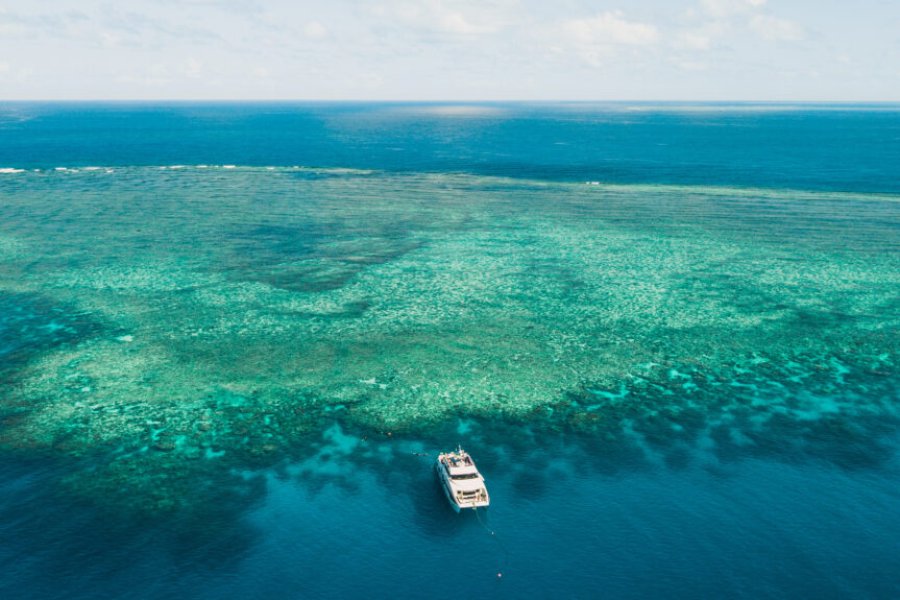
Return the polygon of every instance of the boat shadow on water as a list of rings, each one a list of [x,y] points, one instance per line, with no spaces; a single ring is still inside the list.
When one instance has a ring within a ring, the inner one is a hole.
[[[409,491],[411,504],[413,508],[412,515],[413,522],[423,534],[431,538],[452,538],[469,533],[480,526],[477,515],[474,510],[462,510],[457,514],[449,504],[443,489],[433,471],[433,467],[429,463],[426,482],[423,477],[417,486],[414,482]],[[478,509],[483,516],[488,509]]]

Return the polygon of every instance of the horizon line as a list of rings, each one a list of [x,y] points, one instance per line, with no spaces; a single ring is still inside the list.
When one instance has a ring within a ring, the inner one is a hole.
[[[339,98],[335,99],[315,98],[18,98],[10,99],[0,98],[0,103],[147,103],[228,103],[232,104],[245,103],[273,104],[280,103],[358,104],[362,103],[381,104],[603,104],[638,104],[651,105],[655,104],[722,105],[812,105],[829,106],[852,105],[895,105],[900,106],[900,100],[809,100],[784,100],[774,99],[762,100],[728,99],[713,100],[705,99],[529,99],[518,98],[498,99],[429,99]]]

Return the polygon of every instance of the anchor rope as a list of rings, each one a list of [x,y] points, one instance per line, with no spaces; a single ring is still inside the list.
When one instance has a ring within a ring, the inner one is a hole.
[[[479,523],[498,545],[502,552],[502,555],[497,572],[497,578],[502,578],[504,571],[509,559],[509,551],[500,536],[496,536],[496,531],[487,525],[481,517],[478,507],[473,507],[476,518]]]
[[[477,506],[472,507],[479,525],[485,530],[498,545],[502,552],[502,556],[497,571],[497,579],[502,578],[505,568],[508,563],[510,554],[508,548],[501,538],[482,518]],[[409,454],[421,458],[431,458],[439,453],[413,451]]]

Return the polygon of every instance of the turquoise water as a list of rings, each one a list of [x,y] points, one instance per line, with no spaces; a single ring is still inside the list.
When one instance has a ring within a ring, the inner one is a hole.
[[[898,583],[898,324],[900,320],[900,109],[891,106],[609,105],[89,105],[7,104],[0,107],[0,464],[0,554],[3,596],[310,597],[417,595],[620,597],[895,597]],[[454,515],[439,494],[428,457],[458,442],[474,453],[488,479],[494,505],[480,518]]]

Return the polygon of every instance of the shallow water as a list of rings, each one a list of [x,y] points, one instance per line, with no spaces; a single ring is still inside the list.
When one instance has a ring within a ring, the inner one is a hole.
[[[900,120],[889,107],[801,111],[706,110],[489,106],[482,112],[435,112],[433,106],[7,106],[1,136],[24,151],[0,173],[0,444],[3,452],[0,559],[9,567],[0,584],[5,596],[93,597],[139,591],[146,597],[392,594],[451,595],[441,574],[459,560],[454,590],[499,595],[622,596],[896,596],[898,378],[900,202],[886,158],[898,147],[883,138]],[[477,519],[452,514],[439,495],[426,457],[459,441],[472,450],[491,481],[490,534]],[[674,161],[648,148],[668,169],[650,169],[633,155],[653,129],[690,147],[698,136],[723,149],[731,136],[768,139],[772,156],[753,145],[717,157],[729,169],[691,170],[713,157],[706,146]],[[565,154],[549,169],[540,139],[581,144],[583,161]],[[785,138],[803,131],[790,175],[775,173]],[[386,156],[387,139],[418,147],[421,163]],[[834,136],[858,140],[856,159],[832,171],[829,162],[847,151]],[[635,177],[604,178],[613,148]],[[291,134],[292,144],[260,150],[254,141]],[[804,146],[825,137],[836,144],[831,154]],[[153,133],[147,138],[120,130],[123,122]],[[63,147],[86,152],[59,165]],[[103,139],[120,139],[124,152],[110,152]],[[315,168],[295,159],[320,151]],[[243,138],[253,150],[225,152]],[[182,143],[160,144],[182,128]]]

